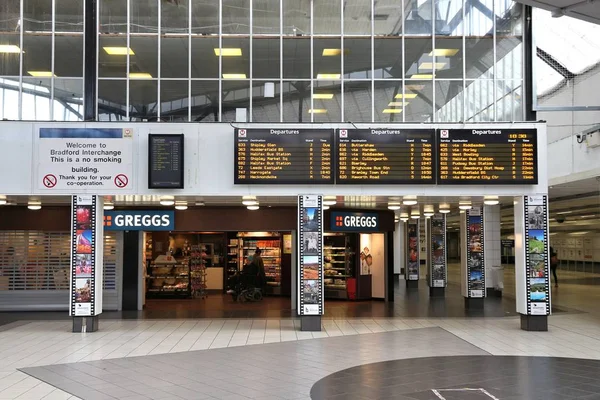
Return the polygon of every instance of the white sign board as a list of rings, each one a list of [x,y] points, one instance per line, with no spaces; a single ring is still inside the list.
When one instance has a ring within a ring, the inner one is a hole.
[[[531,305],[531,315],[547,315],[547,305],[546,303],[536,302],[532,302]]]
[[[78,193],[108,193],[112,194],[134,190],[131,180],[133,176],[133,137],[131,129],[107,128],[39,128],[37,139],[37,151],[38,155],[36,183],[35,187],[40,191],[47,192],[56,192],[67,191],[71,194]]]

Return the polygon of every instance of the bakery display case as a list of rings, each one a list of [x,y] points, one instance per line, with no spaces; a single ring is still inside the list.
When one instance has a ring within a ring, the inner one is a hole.
[[[325,298],[338,299],[348,299],[348,279],[355,277],[356,271],[356,254],[354,250],[354,244],[356,239],[354,234],[334,233],[325,233],[323,250],[324,260],[324,290]]]
[[[266,279],[266,294],[272,294],[277,295],[281,294],[281,286],[282,278],[281,267],[282,263],[281,240],[281,235],[278,233],[271,233],[265,232],[263,233],[239,233],[238,241],[240,248],[240,253],[241,257],[238,258],[238,267],[240,271],[243,267],[245,258],[249,256],[253,256],[258,247],[262,250],[261,256],[263,260],[264,264]]]
[[[190,261],[188,257],[178,260],[169,255],[160,255],[147,266],[146,287],[146,296],[149,298],[185,298],[190,297]]]

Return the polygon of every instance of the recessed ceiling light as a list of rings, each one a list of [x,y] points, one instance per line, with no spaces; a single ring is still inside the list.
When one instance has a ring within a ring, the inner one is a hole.
[[[175,208],[177,210],[184,211],[182,210],[187,210],[188,208],[189,207],[185,204],[178,204],[180,205],[176,205]]]
[[[441,208],[440,207],[439,212],[443,214],[447,214],[451,212],[451,210],[449,209],[445,209]]]
[[[391,210],[397,210],[401,209],[401,206],[396,204],[388,204],[388,209]]]
[[[327,109],[310,109],[309,108],[308,113],[313,114],[323,114],[327,113]]]
[[[412,219],[418,219],[420,218],[420,214],[413,214],[409,217]]]
[[[332,99],[334,96],[334,94],[332,93],[314,93],[313,96],[314,99]]]
[[[340,74],[322,73],[317,75],[317,79],[326,79],[335,80],[340,79]]]
[[[214,52],[216,56],[224,56],[222,57],[231,56],[242,56],[242,49],[240,48],[224,48],[218,49],[220,48],[214,48]]]
[[[418,95],[414,93],[404,93],[406,94],[398,93],[400,94],[396,94],[395,97],[397,99],[413,99],[417,97]]]
[[[176,203],[172,200],[161,200],[160,203],[161,205],[166,206],[171,206],[175,204]]]
[[[1,197],[0,198],[0,205],[6,205],[8,203],[7,199],[3,196]]]
[[[40,210],[42,207],[40,202],[29,202],[28,205],[28,209],[33,210]]]
[[[398,114],[402,112],[402,109],[385,109],[381,112],[384,114]]]
[[[51,76],[57,77],[50,71],[27,71],[31,76],[38,77],[53,77]]]
[[[422,70],[433,70],[435,65],[435,69],[438,70],[439,70],[445,67],[447,63],[443,62],[437,62],[434,64],[435,63],[429,62],[423,62],[419,65],[419,69]]]
[[[399,219],[403,222],[407,222],[409,218],[405,217],[403,217]]]
[[[433,55],[441,57],[448,57],[456,55],[459,51],[459,49],[436,49],[429,53],[429,56],[433,56]]]
[[[327,205],[323,205],[322,209],[325,210],[327,210],[331,207]]]
[[[403,202],[404,205],[411,206],[418,204],[418,201],[415,199],[404,199]]]
[[[199,201],[195,203],[195,206],[205,206],[205,203],[201,201]]]
[[[253,211],[258,210],[259,208],[259,206],[257,205],[250,205],[252,206],[247,206],[247,209]]]
[[[411,77],[411,79],[426,79],[428,80],[433,79],[433,75],[431,74],[413,74]]]
[[[327,49],[323,49],[322,56],[338,56],[342,54],[342,50],[341,49],[333,48],[325,48]],[[346,55],[349,53],[349,49],[345,49],[343,53]]]
[[[135,55],[134,51],[130,48],[126,47],[103,47],[104,50],[107,54],[112,55],[127,55],[127,54],[131,55]]]
[[[222,79],[246,79],[246,74],[240,73],[223,73],[222,77],[224,78]]]
[[[409,102],[403,101],[399,102],[395,101],[394,102],[390,102],[388,105],[388,107],[398,107],[405,106],[409,104]]]
[[[499,204],[499,200],[497,199],[485,199],[484,202],[485,205],[497,205]]]
[[[5,53],[3,54],[12,53],[20,53],[20,49],[19,46],[13,45],[0,45],[0,53]]]
[[[258,203],[258,201],[254,200],[244,200],[243,199],[242,204],[246,206],[250,206],[257,205]]]
[[[459,207],[460,210],[469,210],[473,207],[472,206],[471,204],[466,204],[466,203],[464,204],[460,204]]]
[[[427,217],[431,217],[435,214],[432,212],[424,212],[424,216]]]
[[[104,210],[113,210],[114,208],[114,204],[112,203],[105,203],[103,207]]]
[[[142,72],[136,72],[132,73],[129,73],[129,78],[132,79],[152,79],[152,75],[150,73]]]

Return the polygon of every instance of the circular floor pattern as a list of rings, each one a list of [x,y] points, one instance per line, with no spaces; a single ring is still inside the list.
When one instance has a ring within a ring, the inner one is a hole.
[[[457,356],[453,357],[436,357],[396,360],[362,365],[337,372],[318,381],[311,389],[312,400],[330,399],[359,400],[374,399],[397,400],[544,400],[571,399],[600,400],[600,361],[568,358],[539,357],[491,356]]]

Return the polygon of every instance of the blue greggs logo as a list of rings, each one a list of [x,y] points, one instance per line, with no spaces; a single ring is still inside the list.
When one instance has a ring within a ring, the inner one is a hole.
[[[330,231],[343,231],[366,232],[376,232],[379,230],[378,217],[378,213],[362,213],[340,212],[333,211],[331,214],[331,218]]]
[[[104,229],[110,231],[169,231],[174,230],[175,226],[174,215],[174,211],[104,211]]]

